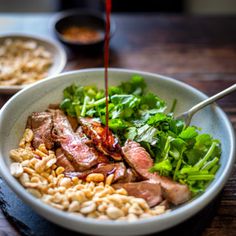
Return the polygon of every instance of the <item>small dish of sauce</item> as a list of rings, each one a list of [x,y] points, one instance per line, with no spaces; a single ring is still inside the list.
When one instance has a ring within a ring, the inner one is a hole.
[[[102,39],[102,35],[104,35],[96,29],[86,26],[69,26],[63,30],[61,34],[65,40],[70,41],[76,43],[76,42],[86,44],[94,43]]]
[[[54,19],[54,31],[57,38],[65,45],[72,50],[76,50],[95,53],[96,52],[103,52],[105,40],[106,22],[103,12],[93,11],[89,10],[73,9],[75,10],[70,10],[57,14]],[[112,19],[110,22],[110,31],[109,38],[111,38],[115,31],[115,24]]]

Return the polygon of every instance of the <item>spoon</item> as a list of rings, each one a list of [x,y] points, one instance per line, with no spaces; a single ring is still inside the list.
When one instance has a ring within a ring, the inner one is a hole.
[[[176,119],[179,119],[184,121],[186,125],[186,126],[190,126],[189,125],[194,114],[206,106],[233,92],[236,91],[236,83],[228,88],[216,94],[211,97],[210,97],[195,105],[187,111],[177,116]]]

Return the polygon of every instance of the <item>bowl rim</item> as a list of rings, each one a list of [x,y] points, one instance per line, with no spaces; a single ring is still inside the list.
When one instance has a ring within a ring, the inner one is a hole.
[[[111,228],[121,227],[131,228],[138,225],[153,224],[159,221],[161,222],[172,221],[171,227],[183,221],[197,213],[211,201],[213,200],[223,187],[227,180],[232,170],[235,157],[235,140],[233,127],[223,110],[217,106],[216,106],[219,116],[223,117],[225,123],[230,136],[230,153],[225,167],[223,170],[222,174],[215,182],[215,183],[202,194],[196,198],[169,212],[158,216],[153,216],[147,219],[140,219],[134,222],[120,221],[115,222],[111,220],[106,221],[101,221],[80,216],[75,216],[52,207],[35,198],[29,193],[25,189],[10,173],[9,168],[2,159],[4,159],[0,149],[0,173],[1,175],[13,191],[22,199],[30,205],[37,207],[41,210],[48,213],[50,215],[54,215],[61,220],[66,219],[71,221],[74,223],[81,223],[88,226],[94,225]],[[37,82],[22,90],[13,96],[2,108],[0,112],[0,128],[2,123],[3,114],[7,107],[11,105],[18,97],[24,95],[25,92],[44,83],[45,84],[54,79],[62,79],[66,76],[71,75],[78,75],[81,73],[100,72],[104,71],[104,68],[93,68],[87,69],[66,72],[58,75],[51,76],[46,79]],[[206,95],[193,87],[180,81],[158,74],[135,70],[115,68],[110,68],[108,72],[135,74],[145,75],[167,80],[173,84],[178,85],[187,89],[201,97],[203,99],[207,97]],[[58,222],[54,219],[50,219],[55,223]],[[160,230],[168,229],[170,226],[167,227]],[[43,213],[38,213],[45,216]]]
[[[67,55],[64,49],[57,41],[53,39],[40,36],[28,33],[5,33],[0,35],[0,40],[3,40],[8,38],[17,39],[33,40],[40,43],[45,43],[55,48],[61,60],[60,59],[60,63],[53,72],[53,74],[44,78],[43,80],[47,78],[58,74],[62,72],[67,62]],[[14,93],[31,85],[32,84],[27,84],[25,85],[3,85],[5,86],[0,85],[0,92],[5,93],[10,93],[8,94]],[[32,83],[34,84],[38,82],[39,81]]]
[[[76,42],[68,40],[65,39],[62,35],[57,29],[57,25],[58,23],[66,18],[73,16],[91,16],[95,17],[100,20],[102,20],[105,24],[106,22],[106,21],[104,13],[98,10],[86,8],[78,8],[76,9],[70,9],[58,12],[59,13],[56,13],[52,19],[52,24],[53,30],[55,34],[63,43],[68,44],[72,46],[82,46],[80,47],[86,46],[90,46],[98,44],[104,41],[104,38],[102,37],[98,40],[94,42],[90,43],[86,43]],[[116,30],[116,25],[114,20],[112,16],[110,18],[110,38],[113,36]]]

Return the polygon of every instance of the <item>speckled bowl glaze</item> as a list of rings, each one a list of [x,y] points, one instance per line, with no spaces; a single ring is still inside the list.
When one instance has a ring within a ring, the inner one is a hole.
[[[67,86],[74,82],[83,85],[88,85],[95,84],[103,88],[104,84],[104,69],[90,69],[70,72],[54,76],[36,83],[26,88],[15,95],[7,102],[1,110],[0,117],[0,169],[1,175],[18,196],[31,206],[34,210],[47,219],[57,224],[76,231],[90,234],[101,235],[139,235],[162,231],[179,223],[185,220],[199,211],[211,201],[219,192],[223,187],[229,176],[234,162],[235,140],[232,127],[224,112],[218,107],[214,105],[206,108],[195,115],[193,119],[192,124],[202,127],[202,132],[206,132],[221,140],[222,144],[222,149],[221,166],[214,181],[210,184],[205,192],[188,202],[165,214],[147,219],[141,219],[135,222],[102,221],[86,218],[69,213],[61,211],[45,204],[28,193],[10,173],[9,168],[10,161],[8,153],[10,149],[16,148],[25,127],[27,116],[34,111],[42,111],[47,108],[49,103],[59,103],[62,97],[62,90]],[[178,99],[178,103],[176,109],[176,114],[186,110],[198,102],[206,98],[204,94],[190,86],[173,79],[164,76],[144,72],[121,69],[109,69],[109,85],[116,85],[123,81],[129,80],[132,75],[138,74],[144,77],[147,83],[148,89],[156,93],[163,98],[170,107],[174,98]]]

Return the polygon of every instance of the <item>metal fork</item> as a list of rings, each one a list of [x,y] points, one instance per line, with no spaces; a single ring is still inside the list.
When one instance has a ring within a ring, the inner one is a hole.
[[[190,123],[194,114],[206,106],[233,92],[236,91],[236,83],[228,88],[216,94],[211,97],[210,97],[195,105],[187,111],[177,116],[176,119],[179,119],[184,121],[187,127]]]

